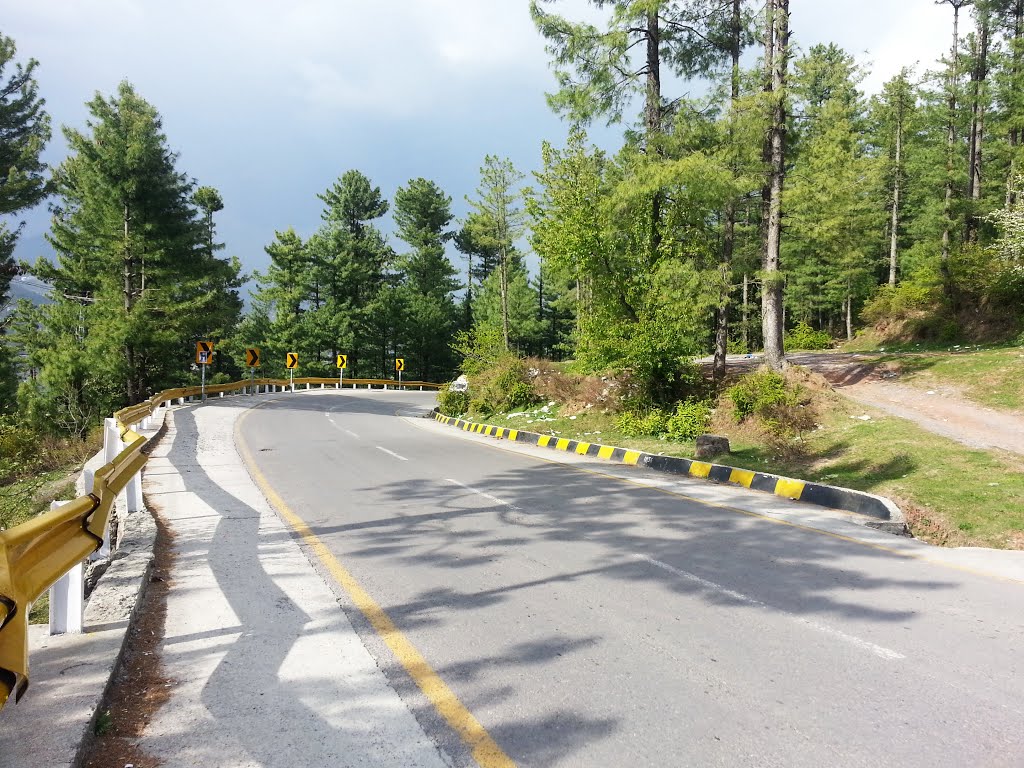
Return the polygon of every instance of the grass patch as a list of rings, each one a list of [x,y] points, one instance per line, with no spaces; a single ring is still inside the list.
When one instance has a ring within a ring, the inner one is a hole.
[[[58,499],[69,499],[75,496],[74,477],[77,471],[69,475],[69,469],[46,472],[34,477],[26,478],[0,487],[0,530],[6,530],[49,509],[51,501]],[[32,606],[28,620],[34,624],[48,622],[48,593],[43,595]]]
[[[793,450],[781,451],[751,430],[719,418],[715,431],[729,436],[733,453],[719,461],[733,466],[831,484],[889,496],[903,507],[915,536],[939,545],[965,545],[1024,549],[1024,461],[1003,453],[971,449],[922,429],[908,421],[860,406],[831,393],[823,393],[817,427],[794,442]],[[490,424],[672,456],[693,457],[695,443],[651,438],[633,440],[617,429],[614,416],[590,411],[573,416],[560,416],[555,405],[513,414],[496,415],[486,420]]]
[[[883,358],[881,362],[891,363],[899,368],[902,381],[926,387],[950,383],[972,400],[991,407],[1015,410],[1024,410],[1024,347],[1013,346],[982,349],[947,350],[944,354],[926,354]]]

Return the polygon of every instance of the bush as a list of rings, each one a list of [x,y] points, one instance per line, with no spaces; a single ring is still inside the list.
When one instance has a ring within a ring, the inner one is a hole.
[[[768,436],[778,441],[785,441],[814,427],[815,411],[811,404],[811,393],[799,384],[790,383],[783,374],[762,370],[744,377],[725,394],[732,402],[737,423],[752,417]]]
[[[8,483],[17,477],[29,474],[35,471],[41,463],[39,454],[41,438],[34,430],[10,417],[0,417],[0,484]]]
[[[693,441],[700,435],[706,433],[712,416],[713,409],[710,402],[689,399],[678,404],[676,410],[667,420],[666,429],[669,439],[680,441]]]
[[[814,330],[806,321],[801,321],[797,326],[785,334],[785,349],[794,351],[807,350],[817,350],[828,349],[832,347],[832,338],[827,332]]]
[[[617,428],[625,435],[629,437],[658,437],[666,433],[669,414],[660,409],[655,408],[643,413],[628,411],[620,414],[616,421]]]
[[[469,412],[478,415],[483,415],[514,410],[528,406],[536,402],[537,398],[527,378],[527,370],[524,361],[511,353],[506,353],[487,367],[480,369],[476,375],[470,377]]]
[[[887,285],[881,286],[872,298],[867,301],[861,311],[861,317],[870,324],[909,319],[913,316],[935,311],[941,306],[941,288],[935,285],[919,283],[912,281],[906,281],[894,287]]]
[[[737,421],[741,421],[752,416],[759,416],[778,406],[790,405],[794,403],[794,393],[787,388],[786,381],[781,374],[769,371],[759,371],[744,377],[726,393],[733,404]]]
[[[460,416],[464,414],[469,410],[470,400],[468,391],[450,391],[445,387],[437,392],[438,408],[441,413],[448,416]]]

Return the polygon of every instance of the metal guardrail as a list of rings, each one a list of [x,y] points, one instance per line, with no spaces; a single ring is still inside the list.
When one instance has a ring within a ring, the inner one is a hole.
[[[142,451],[147,439],[133,431],[132,427],[148,419],[163,404],[201,395],[204,388],[195,386],[165,390],[141,403],[121,409],[114,414],[114,423],[124,448],[94,473],[91,492],[5,531],[0,531],[0,710],[13,693],[18,701],[28,688],[29,676],[28,642],[28,616],[30,606],[50,587],[104,544],[111,511],[118,495],[124,491],[146,463],[147,457]],[[205,386],[206,396],[242,391],[255,393],[286,390],[290,383],[301,384],[339,387],[337,378],[303,377],[290,382],[285,379],[260,379]],[[378,379],[348,379],[343,383],[353,386],[438,389],[445,385],[427,382]]]

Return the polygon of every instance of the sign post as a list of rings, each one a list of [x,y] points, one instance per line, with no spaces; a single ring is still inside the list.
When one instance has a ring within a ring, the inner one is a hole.
[[[399,388],[401,388],[402,377],[402,373],[404,370],[404,358],[396,358],[395,363],[395,367],[398,374],[398,378]]]
[[[347,354],[337,354],[337,366],[339,370],[339,389],[343,389],[343,383],[344,371],[347,365]]]
[[[246,364],[250,369],[250,383],[249,394],[251,395],[255,394],[254,379],[254,374],[255,368],[260,366],[260,352],[259,348],[247,348],[245,352],[246,354]]]
[[[298,362],[298,354],[294,352],[289,352],[286,356],[286,367],[288,368],[290,376],[290,390],[294,393],[294,370],[297,366]]]
[[[196,364],[201,365],[201,401],[204,403],[206,399],[205,386],[206,367],[212,363],[214,344],[209,341],[196,341]]]

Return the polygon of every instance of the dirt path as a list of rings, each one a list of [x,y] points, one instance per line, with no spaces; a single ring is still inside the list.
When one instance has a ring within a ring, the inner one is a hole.
[[[822,375],[831,382],[838,392],[855,401],[912,421],[927,430],[975,448],[985,449],[996,448],[1024,455],[1024,416],[983,406],[966,398],[955,388],[946,386],[928,390],[900,383],[876,365],[879,353],[797,353],[788,356],[789,362],[806,367]],[[759,356],[748,358],[738,356],[729,360],[729,367],[752,367],[760,364]]]

